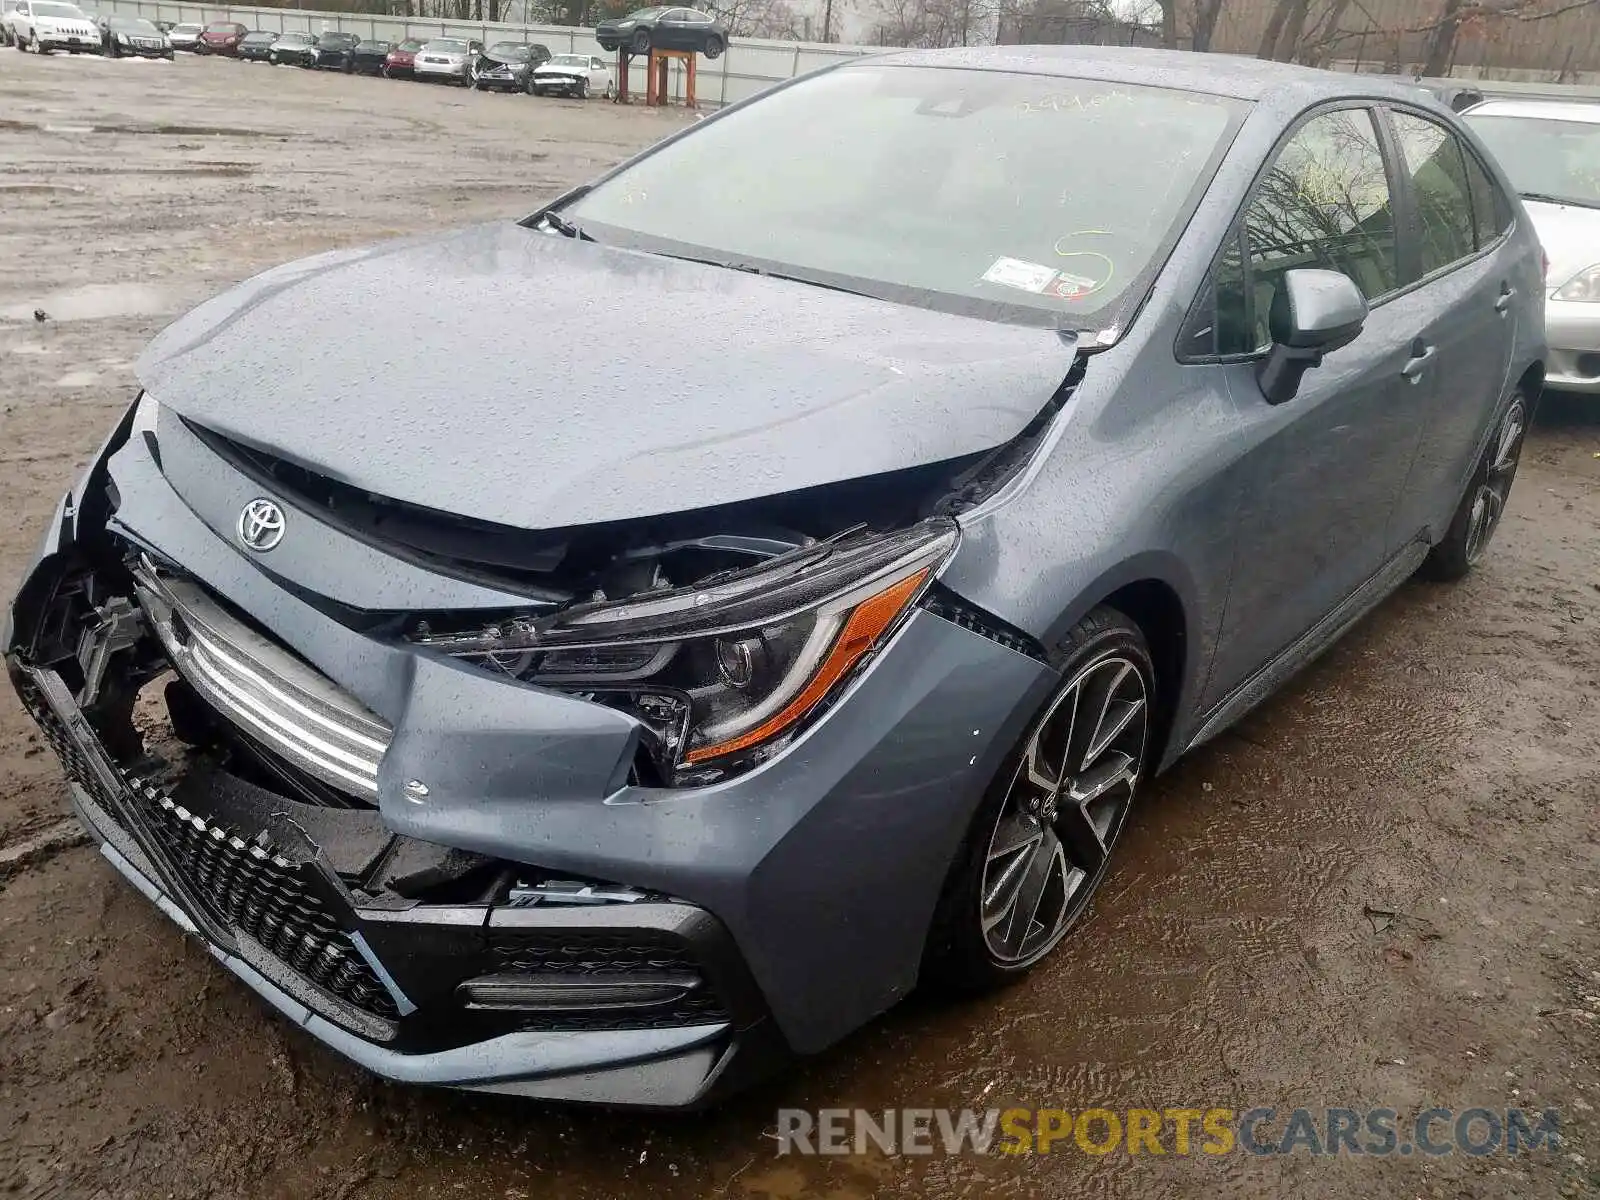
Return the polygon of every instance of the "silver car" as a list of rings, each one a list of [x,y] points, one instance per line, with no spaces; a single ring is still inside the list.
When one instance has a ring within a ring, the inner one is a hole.
[[[719,111],[524,217],[326,255],[266,272],[180,318],[138,360],[139,393],[45,528],[0,638],[12,682],[69,776],[75,807],[110,865],[303,1032],[390,1079],[574,1101],[671,1107],[708,1103],[793,1055],[821,1052],[921,985],[996,987],[1044,962],[1084,915],[1151,778],[1237,721],[1410,576],[1464,577],[1496,533],[1544,371],[1541,251],[1510,183],[1457,116],[1391,79],[1151,49],[1011,46],[851,58]]]
[[[204,29],[203,24],[183,23],[174,26],[167,32],[167,37],[174,50],[195,51],[199,43],[200,36]]]
[[[1464,117],[1497,156],[1523,200],[1548,259],[1546,320],[1550,352],[1548,387],[1600,394],[1600,104],[1536,100],[1490,100],[1471,109]]]
[[[416,55],[414,66],[414,77],[423,80],[444,80],[470,86],[475,80],[478,67],[477,61],[483,49],[482,43],[474,40],[445,38],[428,41]]]

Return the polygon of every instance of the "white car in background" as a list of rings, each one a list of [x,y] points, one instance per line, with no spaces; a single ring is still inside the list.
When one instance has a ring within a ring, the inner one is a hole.
[[[12,18],[23,0],[0,0],[0,45],[15,45],[16,41],[12,25]]]
[[[482,43],[476,40],[441,38],[426,42],[414,58],[413,75],[416,80],[447,80],[470,87],[476,80],[477,60],[483,49]]]
[[[1500,161],[1522,199],[1548,259],[1546,323],[1550,352],[1547,387],[1595,394],[1600,392],[1600,104],[1544,100],[1490,99],[1467,110],[1462,116]]]
[[[556,55],[534,70],[532,85],[535,94],[565,94],[581,100],[591,94],[600,94],[609,99],[616,94],[616,81],[610,68],[601,57],[583,54],[570,53]]]
[[[22,48],[40,53],[61,49],[73,52],[101,53],[103,48],[100,31],[85,13],[75,5],[61,0],[22,0],[10,18],[15,39]]]
[[[180,23],[172,27],[167,33],[168,39],[174,50],[195,51],[205,26],[198,23]]]

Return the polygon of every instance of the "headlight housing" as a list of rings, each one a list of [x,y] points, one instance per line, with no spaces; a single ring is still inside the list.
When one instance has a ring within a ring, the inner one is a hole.
[[[564,691],[628,712],[645,727],[644,748],[655,782],[675,787],[711,783],[750,768],[775,754],[831,702],[857,670],[895,631],[957,545],[955,523],[931,519],[890,534],[856,531],[687,586],[575,606],[540,617],[515,617],[475,634],[438,634],[421,625],[409,639],[532,684]]]
[[[1600,302],[1600,263],[1589,267],[1577,274],[1553,294],[1553,299],[1560,301],[1593,303]]]

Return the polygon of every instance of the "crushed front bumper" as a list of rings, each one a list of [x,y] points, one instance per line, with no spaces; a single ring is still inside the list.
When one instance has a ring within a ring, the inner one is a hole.
[[[375,844],[391,842],[374,810],[315,811],[285,797],[271,796],[272,820],[236,779],[221,797],[146,782],[117,764],[55,671],[11,662],[16,689],[67,772],[74,809],[110,864],[227,968],[308,1032],[364,1067],[391,1080],[563,1100],[651,1107],[681,1107],[701,1103],[780,1057],[781,1047],[764,1027],[760,1002],[721,923],[693,905],[657,900],[595,906],[425,905],[365,907],[332,866],[364,837]],[[630,981],[645,977],[692,983],[672,1004],[532,1013],[463,1004],[462,983],[472,979],[514,979]],[[295,848],[285,826],[316,834],[320,842]],[[413,846],[391,844],[390,855],[415,853]]]
[[[619,713],[568,695],[528,687],[376,634],[339,615],[384,610],[399,596],[431,611],[460,601],[462,583],[381,553],[285,500],[295,535],[264,561],[234,544],[236,516],[259,488],[148,400],[129,412],[74,494],[64,501],[9,613],[3,644],[17,690],[63,760],[79,812],[112,863],[244,981],[330,1046],[390,1079],[654,1108],[704,1104],[794,1052],[815,1053],[892,1005],[914,987],[937,895],[985,786],[1051,684],[1050,669],[957,617],[917,611],[829,711],[780,755],[732,781],[676,791],[628,783],[636,727]],[[128,735],[128,711],[108,721],[109,692],[84,685],[97,645],[72,635],[113,608],[129,622],[100,622],[142,690],[176,666],[189,699],[165,693],[167,722],[198,706],[235,761],[152,772],[147,741]],[[136,585],[128,563],[160,562],[278,651],[274,656],[221,622],[183,621],[212,664],[207,674],[160,627],[171,618]],[[549,1004],[549,986],[576,973],[626,985],[676,989],[653,1000]],[[470,986],[505,975],[534,976],[543,998],[514,1012],[475,1000]],[[296,719],[376,739],[376,774],[339,775],[363,741],[321,736],[309,757]],[[590,904],[525,900],[535,880],[589,880],[618,893]],[[92,607],[62,614],[67,579],[96,579]],[[372,716],[367,727],[316,699],[325,684]],[[253,674],[273,684],[234,704]]]

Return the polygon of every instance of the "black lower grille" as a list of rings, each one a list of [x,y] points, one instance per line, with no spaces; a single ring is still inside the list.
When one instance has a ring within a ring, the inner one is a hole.
[[[237,831],[223,828],[183,808],[162,792],[132,781],[132,797],[159,841],[164,854],[217,922],[244,931],[290,968],[320,988],[363,1011],[391,1021],[399,1016],[393,1000],[346,932],[340,928],[321,899],[307,888],[297,867],[258,839],[247,842]]]
[[[652,1009],[541,1014],[528,1020],[524,1028],[546,1030],[568,1029],[605,1030],[676,1027],[723,1022],[728,1019],[724,1007],[705,979],[700,965],[685,942],[648,929],[621,933],[565,931],[558,933],[502,933],[492,936],[490,950],[498,972],[570,976],[596,982],[640,974],[690,976],[701,980],[700,986],[671,1003]]]
[[[133,805],[156,838],[162,855],[206,908],[213,923],[243,931],[298,975],[340,1001],[387,1021],[399,1016],[393,999],[345,931],[340,928],[321,899],[307,888],[296,866],[259,841],[247,842],[237,831],[221,828],[179,806],[161,790],[140,783],[106,762],[121,786],[113,792],[104,771],[96,770],[83,746],[34,685],[21,680],[18,691],[70,779],[84,787],[105,812],[116,815]]]

